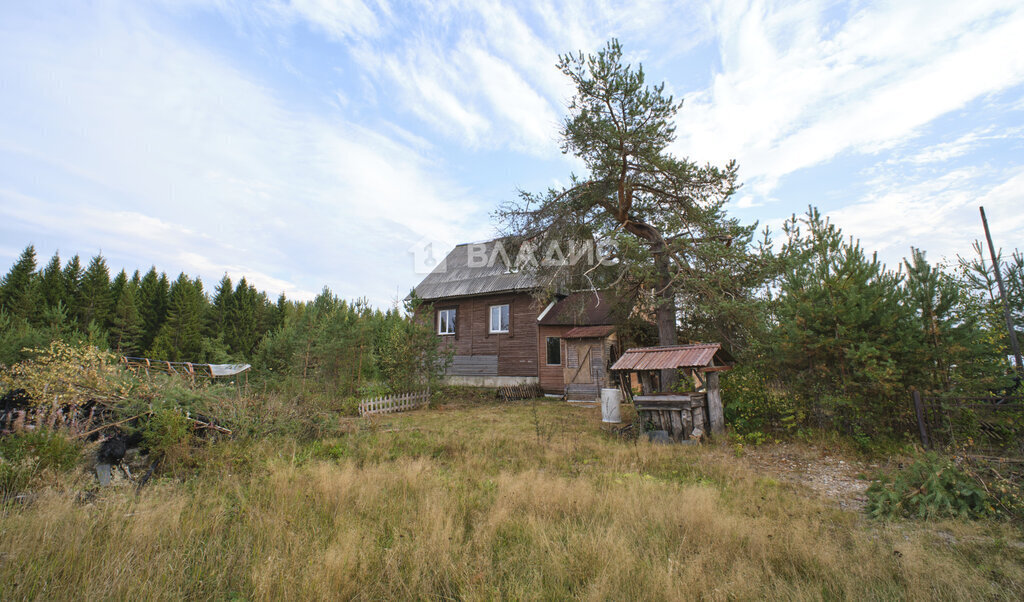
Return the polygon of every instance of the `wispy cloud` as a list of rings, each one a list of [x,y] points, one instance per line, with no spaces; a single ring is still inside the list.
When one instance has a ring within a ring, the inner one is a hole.
[[[347,121],[343,114],[314,114],[290,107],[263,84],[225,61],[151,26],[139,14],[112,12],[67,36],[40,40],[40,32],[5,32],[0,68],[22,94],[0,98],[0,111],[21,116],[18,121],[5,120],[0,131],[0,145],[21,164],[40,165],[62,177],[47,187],[26,186],[41,203],[26,214],[9,195],[4,202],[9,216],[36,230],[71,239],[82,230],[109,254],[154,256],[154,243],[175,244],[215,260],[203,264],[189,263],[208,279],[234,269],[267,274],[266,285],[304,295],[326,283],[347,296],[366,295],[383,304],[391,299],[396,281],[415,279],[405,248],[424,235],[455,239],[479,235],[481,211],[446,173],[443,165],[413,145]],[[180,254],[164,253],[165,270],[185,269]],[[374,281],[368,274],[394,273],[396,277]],[[80,204],[69,211],[68,198]]]
[[[541,187],[560,182],[582,165],[558,153],[557,129],[573,89],[554,66],[560,52],[597,50],[612,35],[623,40],[629,62],[643,62],[649,78],[685,99],[674,150],[701,162],[738,158],[746,185],[733,207],[770,225],[810,202],[823,205],[846,230],[897,258],[912,244],[938,255],[960,252],[971,238],[977,203],[991,204],[994,225],[1007,246],[1020,246],[1021,224],[1011,208],[1021,184],[1021,104],[1017,94],[1024,86],[1024,7],[1012,1],[859,3],[826,0],[687,3],[653,0],[629,3],[574,0],[391,2],[380,0],[232,0],[64,5],[41,2],[0,7],[0,252],[12,259],[20,242],[90,254],[99,249],[123,263],[197,272],[207,280],[244,273],[273,292],[306,297],[325,283],[343,296],[368,296],[380,305],[402,295],[418,279],[409,250],[420,240],[459,242],[489,235],[489,211],[519,185]]]
[[[1018,2],[954,3],[945,8],[931,3],[901,3],[858,6],[844,22],[834,21],[827,16],[831,3],[805,2],[781,8],[767,2],[755,1],[744,4],[723,1],[713,12],[723,67],[708,87],[690,94],[680,125],[679,152],[719,161],[738,157],[746,177],[760,194],[770,194],[781,177],[830,160],[845,151],[868,153],[900,143],[916,135],[922,126],[978,97],[1024,82],[1024,53],[1006,51],[1024,38],[1024,10]]]
[[[985,206],[991,222],[993,235],[1000,244],[1009,248],[1021,245],[1020,232],[1024,230],[1024,217],[1019,210],[1021,200],[1020,191],[1024,189],[1024,169],[1018,168],[994,175],[978,168],[960,168],[914,183],[888,177],[872,186],[875,191],[864,198],[827,213],[847,233],[860,238],[867,250],[877,250],[886,261],[893,265],[909,254],[910,247],[925,248],[932,259],[947,258],[968,254],[973,241],[983,236],[977,207]]]

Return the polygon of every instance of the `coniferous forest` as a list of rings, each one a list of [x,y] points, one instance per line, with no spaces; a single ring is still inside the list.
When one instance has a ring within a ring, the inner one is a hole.
[[[0,365],[12,365],[55,340],[98,347],[124,356],[199,363],[254,363],[258,376],[280,385],[297,384],[304,391],[328,390],[345,396],[380,389],[413,387],[422,374],[410,347],[421,348],[431,362],[436,355],[431,335],[396,307],[383,311],[362,300],[345,301],[325,289],[311,302],[289,301],[284,294],[273,300],[242,277],[235,283],[226,275],[209,291],[200,280],[183,273],[172,279],[154,267],[145,273],[118,271],[115,276],[103,255],[95,256],[84,265],[78,254],[64,261],[57,253],[41,267],[33,246],[29,244],[0,282]]]

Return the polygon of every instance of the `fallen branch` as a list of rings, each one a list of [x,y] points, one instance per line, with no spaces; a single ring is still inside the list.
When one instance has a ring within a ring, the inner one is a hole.
[[[197,428],[206,428],[214,430],[223,433],[228,434],[232,434],[232,430],[222,427],[211,422],[204,422],[200,420],[190,417],[186,417],[191,421],[197,424]]]
[[[84,437],[111,427],[117,426],[119,425],[152,413],[152,409],[140,414],[95,428],[85,432],[75,435],[71,438],[77,438]]]

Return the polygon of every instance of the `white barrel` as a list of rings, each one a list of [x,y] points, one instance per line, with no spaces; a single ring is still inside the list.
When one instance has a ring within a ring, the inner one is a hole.
[[[621,423],[620,408],[622,394],[620,390],[616,388],[601,388],[601,394],[602,416],[604,423]]]

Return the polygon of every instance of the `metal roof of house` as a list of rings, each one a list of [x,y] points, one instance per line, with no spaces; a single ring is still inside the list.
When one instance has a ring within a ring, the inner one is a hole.
[[[534,275],[525,270],[509,273],[500,254],[495,254],[496,241],[489,241],[485,243],[467,243],[456,246],[414,290],[417,297],[427,300],[517,291],[528,291],[537,288],[537,282]],[[506,252],[515,253],[513,248],[506,246]]]
[[[731,360],[730,356],[722,350],[719,343],[675,346],[636,348],[627,350],[612,366],[611,370],[656,370],[682,368],[704,367],[713,365],[714,359],[717,353],[723,362]]]
[[[594,326],[582,326],[573,328],[563,334],[563,338],[602,338],[607,336],[614,332],[615,327],[611,325],[598,325]]]
[[[559,301],[539,319],[539,325],[554,326],[584,326],[613,324],[611,294],[607,291],[580,291],[569,295]]]

